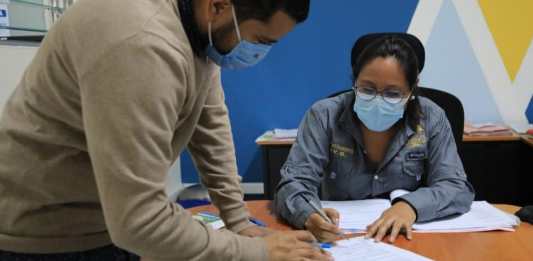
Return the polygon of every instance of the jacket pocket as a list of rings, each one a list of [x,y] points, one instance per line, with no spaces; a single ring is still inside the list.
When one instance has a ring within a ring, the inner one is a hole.
[[[403,163],[402,170],[403,168],[403,173],[407,178],[411,178],[416,179],[417,183],[418,182],[420,181],[424,171],[424,160],[405,160]]]

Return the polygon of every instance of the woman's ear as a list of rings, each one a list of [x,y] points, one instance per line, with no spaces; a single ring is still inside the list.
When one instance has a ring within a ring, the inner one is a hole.
[[[410,100],[415,100],[419,93],[419,84],[420,80],[418,77],[417,79],[414,86],[413,85],[413,90],[411,95]]]
[[[408,98],[408,102],[411,101],[415,100],[418,95],[419,89],[418,84],[414,84],[416,85],[412,86],[412,90],[411,93],[410,93]]]

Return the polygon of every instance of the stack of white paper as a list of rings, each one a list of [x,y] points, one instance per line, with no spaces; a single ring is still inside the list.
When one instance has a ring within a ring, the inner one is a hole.
[[[423,223],[417,223],[413,225],[414,232],[461,232],[484,231],[497,230],[514,231],[514,227],[519,225],[519,220],[516,216],[508,214],[496,208],[490,204],[484,201],[474,201],[470,211],[462,215],[450,217],[434,221]],[[323,208],[334,208],[340,213],[340,220],[339,225],[341,229],[351,232],[362,232],[366,231],[366,227],[378,219],[383,212],[390,207],[390,201],[385,199],[371,199],[367,200],[343,201],[322,201]]]
[[[371,239],[364,239],[363,236],[349,239],[337,241],[334,247],[327,249],[332,255],[336,261],[370,260],[375,261],[425,261],[432,260],[427,258],[397,247],[385,243],[377,242]]]
[[[475,124],[465,123],[464,128],[464,134],[467,135],[487,135],[491,136],[504,135],[511,135],[513,134],[513,130],[507,126],[502,124],[485,123],[479,124]]]
[[[273,134],[273,138],[278,139],[283,139],[296,138],[298,129],[274,129]]]
[[[516,216],[508,214],[496,208],[485,201],[477,201],[472,204],[470,211],[462,215],[440,220],[424,223],[417,223],[413,225],[415,232],[463,232],[484,231],[499,230],[514,231],[514,226],[519,225],[519,220]]]

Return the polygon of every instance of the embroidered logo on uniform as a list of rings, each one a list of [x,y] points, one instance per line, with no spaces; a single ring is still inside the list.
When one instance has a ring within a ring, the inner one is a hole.
[[[417,126],[416,134],[410,138],[407,144],[408,149],[409,148],[413,148],[422,146],[426,143],[427,139],[426,140],[425,132],[424,128],[420,125]]]
[[[340,157],[345,157],[351,155],[353,155],[353,149],[348,148],[338,144],[332,144],[330,147],[331,154],[332,153]]]
[[[426,153],[422,151],[418,151],[414,152],[409,152],[407,155],[407,160],[411,161],[416,160],[421,160],[426,158]]]

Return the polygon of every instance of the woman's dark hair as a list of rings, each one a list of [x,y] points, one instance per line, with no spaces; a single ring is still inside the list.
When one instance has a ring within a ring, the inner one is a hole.
[[[395,36],[385,36],[372,41],[369,45],[365,47],[355,60],[352,59],[352,66],[353,82],[355,82],[363,68],[376,58],[383,57],[381,58],[393,57],[397,60],[403,70],[406,79],[412,92],[414,99],[408,101],[404,119],[407,119],[410,127],[416,131],[416,129],[421,117],[420,103],[418,97],[418,91],[417,84],[419,73],[419,69],[423,67],[418,61],[417,54],[410,44],[402,38]]]
[[[273,16],[276,11],[280,10],[285,12],[299,24],[307,19],[310,7],[310,0],[231,0],[235,7],[240,22],[249,19],[257,19],[261,21],[266,22]]]

